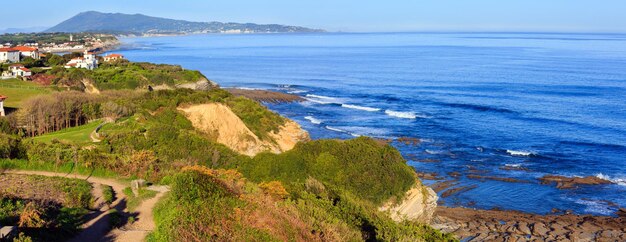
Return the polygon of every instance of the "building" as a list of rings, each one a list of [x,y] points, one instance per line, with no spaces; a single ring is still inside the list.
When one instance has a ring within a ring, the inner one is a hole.
[[[10,66],[9,65],[9,70],[2,73],[2,77],[15,78],[21,77],[24,78],[30,78],[32,75],[32,71],[29,69],[20,64],[15,64]]]
[[[74,58],[68,62],[65,66],[65,68],[84,68],[90,70],[97,68],[98,62],[96,56],[94,52],[91,52],[85,51],[83,57],[80,57]]]
[[[18,50],[11,48],[0,48],[0,63],[5,63],[7,62],[12,63],[19,62],[20,60],[20,53]]]
[[[22,58],[27,57],[30,57],[37,60],[40,59],[40,56],[38,48],[25,46],[16,46],[11,49],[18,50],[20,54],[21,59]]]
[[[0,116],[5,116],[5,112],[3,104],[4,100],[8,98],[7,97],[2,95],[0,95]]]
[[[109,62],[113,61],[120,60],[124,59],[124,56],[120,54],[110,54],[108,55],[103,57],[103,58],[105,62]]]

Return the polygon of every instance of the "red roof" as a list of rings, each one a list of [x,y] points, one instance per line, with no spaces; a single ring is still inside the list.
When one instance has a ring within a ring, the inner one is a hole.
[[[110,54],[105,57],[123,57],[123,55],[119,54]]]
[[[23,67],[19,69],[26,72],[30,72],[32,71],[27,68]]]
[[[12,48],[21,52],[36,51],[39,49],[31,47],[23,46],[15,46],[17,47]]]
[[[69,63],[71,64],[67,64],[67,66],[75,66],[78,64],[74,63]]]
[[[8,98],[7,96],[0,95],[0,101],[2,101]]]
[[[0,52],[18,52],[18,50],[11,48],[0,48]]]

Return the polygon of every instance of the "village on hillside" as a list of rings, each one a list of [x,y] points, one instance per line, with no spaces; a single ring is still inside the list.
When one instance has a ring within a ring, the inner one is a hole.
[[[91,70],[98,68],[99,63],[106,62],[112,62],[124,60],[124,56],[117,54],[110,54],[102,56],[96,55],[106,50],[106,44],[100,39],[92,35],[80,35],[80,40],[75,40],[73,34],[48,34],[42,35],[30,34],[32,35],[24,34],[20,35],[0,35],[0,39],[4,43],[0,43],[0,87],[14,87],[17,85],[23,88],[36,88],[42,79],[47,83],[51,77],[44,72],[51,70],[55,66],[62,67],[66,69],[78,68],[82,69]],[[5,116],[6,112],[4,103],[7,99],[11,100],[11,96],[15,95],[8,93],[4,93],[0,91],[0,116]],[[25,84],[21,84],[15,81],[20,81]],[[105,41],[111,41],[108,37]],[[32,82],[33,84],[26,84]]]

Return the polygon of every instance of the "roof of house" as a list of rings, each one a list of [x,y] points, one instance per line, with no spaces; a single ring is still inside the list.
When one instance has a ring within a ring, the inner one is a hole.
[[[26,72],[31,72],[31,70],[27,68],[23,67],[19,69]]]
[[[35,51],[39,50],[36,48],[25,46],[15,46],[17,47],[13,47],[13,49],[23,52],[30,51]]]
[[[123,55],[119,54],[110,54],[105,57],[123,57]]]
[[[0,52],[17,52],[20,51],[12,48],[0,48]]]
[[[70,63],[66,64],[66,66],[75,66],[78,64],[74,63]]]

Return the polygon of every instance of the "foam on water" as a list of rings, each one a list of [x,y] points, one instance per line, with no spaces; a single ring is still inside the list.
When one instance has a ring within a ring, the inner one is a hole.
[[[361,106],[348,104],[342,104],[341,106],[345,108],[360,110],[371,112],[376,112],[382,110],[379,108],[374,108]]]
[[[601,179],[606,180],[621,186],[626,186],[626,179],[624,178],[620,178],[612,177],[607,175],[601,174],[603,173],[600,173],[596,174],[596,177]]]
[[[417,115],[413,112],[404,112],[389,110],[385,110],[385,112],[387,115],[399,118],[410,119],[416,119],[417,117]]]
[[[531,156],[535,154],[535,153],[528,151],[524,151],[510,150],[506,150],[507,153],[512,156]]]
[[[309,121],[314,124],[322,124],[320,123],[324,122],[312,116],[307,116],[303,118]]]

